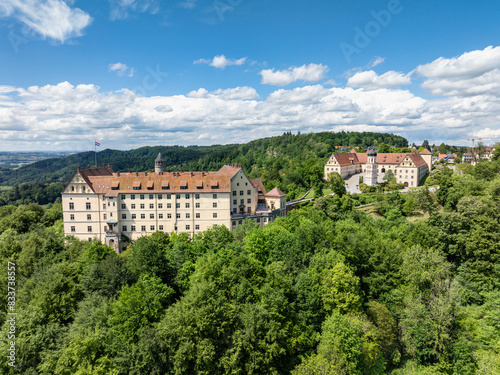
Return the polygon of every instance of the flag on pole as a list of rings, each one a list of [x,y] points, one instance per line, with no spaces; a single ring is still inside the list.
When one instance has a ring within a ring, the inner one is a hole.
[[[95,146],[100,146],[100,142],[99,144],[96,140],[95,142]]]

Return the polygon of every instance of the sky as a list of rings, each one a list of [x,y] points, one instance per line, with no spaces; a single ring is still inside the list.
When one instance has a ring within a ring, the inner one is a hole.
[[[203,145],[241,143],[286,132],[357,131],[388,132],[401,135],[418,144],[425,140],[438,144],[471,145],[470,138],[481,138],[486,145],[500,140],[500,1],[486,0],[473,2],[444,0],[353,0],[349,1],[327,0],[306,1],[286,0],[1,0],[0,5],[0,151],[85,151],[94,149],[94,141],[100,142],[102,148],[125,149],[161,145]]]

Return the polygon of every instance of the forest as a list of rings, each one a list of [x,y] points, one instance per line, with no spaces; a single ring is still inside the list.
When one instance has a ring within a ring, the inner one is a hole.
[[[268,189],[276,186],[289,195],[289,200],[306,192],[311,186],[319,184],[323,177],[323,165],[336,146],[357,146],[362,147],[381,144],[403,147],[407,146],[407,139],[396,135],[370,132],[331,132],[300,134],[288,132],[281,136],[260,139],[244,144],[180,147],[182,146],[167,146],[145,147],[128,151],[120,151],[107,149],[97,153],[98,165],[109,164],[117,172],[138,171],[142,172],[154,169],[154,160],[160,151],[166,161],[167,170],[176,171],[198,171],[205,170],[214,171],[220,169],[223,165],[234,163],[242,164],[244,170],[251,178],[261,177]],[[47,159],[16,169],[0,169],[0,187],[11,187],[0,195],[0,206],[36,203],[41,205],[55,202],[63,188],[75,172],[77,167],[86,168],[94,165],[94,152],[89,151],[60,158]]]
[[[500,374],[500,163],[496,161],[460,166],[455,173],[446,167],[434,170],[425,183],[441,187],[434,193],[425,188],[407,193],[372,194],[375,210],[370,213],[354,207],[366,197],[343,194],[319,198],[260,229],[249,221],[232,232],[219,226],[193,236],[157,232],[134,242],[120,255],[98,242],[85,242],[63,235],[61,206],[57,203],[48,208],[34,204],[0,207],[0,255],[2,290],[7,290],[7,266],[15,263],[16,367],[11,368],[5,355],[0,358],[0,372],[16,374],[233,374],[349,375],[374,374],[412,375],[421,374],[465,375]],[[5,294],[0,295],[1,351],[6,354],[10,344],[7,336],[11,327],[6,314],[12,303]]]

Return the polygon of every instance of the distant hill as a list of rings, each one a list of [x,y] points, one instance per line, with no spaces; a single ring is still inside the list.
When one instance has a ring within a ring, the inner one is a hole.
[[[280,136],[258,139],[245,144],[239,144],[204,146],[166,146],[144,147],[128,151],[106,149],[97,153],[98,165],[109,164],[117,172],[154,170],[154,160],[160,151],[166,160],[167,170],[216,170],[225,164],[232,163],[241,164],[250,177],[261,177],[267,186],[275,185],[292,196],[297,192],[304,190],[322,178],[323,166],[326,159],[333,151],[336,146],[359,146],[363,147],[383,143],[404,148],[408,143],[404,137],[385,133],[363,132],[329,132],[298,134],[287,132]],[[94,165],[94,152],[89,151],[60,158],[47,159],[13,170],[0,168],[0,185],[16,187],[27,183],[35,189],[44,188],[52,183],[65,184],[76,170],[77,166],[84,168]],[[3,204],[11,203],[14,198],[12,192],[3,192]],[[28,203],[30,202],[16,194],[16,203]],[[24,191],[30,191],[25,186]],[[32,193],[26,193],[27,197]]]

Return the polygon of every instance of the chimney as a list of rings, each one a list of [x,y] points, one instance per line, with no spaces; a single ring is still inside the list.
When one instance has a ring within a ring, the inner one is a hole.
[[[130,168],[128,171],[129,175],[131,172]]]
[[[195,176],[194,175],[194,174],[195,173],[191,172],[191,177]]]
[[[139,172],[136,172],[136,176],[139,176]]]
[[[170,170],[168,168],[167,173],[170,173]]]
[[[148,174],[148,172],[145,172],[145,176],[149,175]]]
[[[120,172],[117,172],[117,176],[119,177],[120,176]]]

